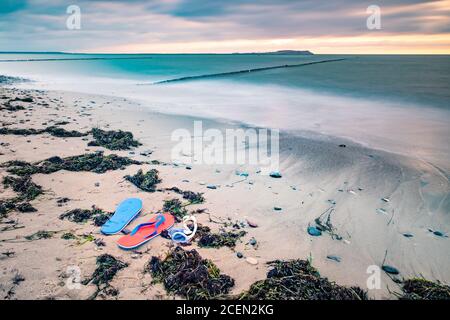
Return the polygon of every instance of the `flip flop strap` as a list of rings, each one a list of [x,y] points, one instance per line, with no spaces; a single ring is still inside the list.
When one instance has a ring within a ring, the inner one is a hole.
[[[184,243],[188,242],[188,240],[186,236],[183,232],[174,232],[171,237],[172,241],[179,243]]]
[[[151,222],[141,224],[135,227],[130,234],[131,236],[135,235],[140,228],[147,226],[154,226],[155,228],[156,229],[165,221],[165,217],[161,215],[156,216],[156,220]],[[153,236],[157,233],[157,229],[153,233],[148,236],[146,236],[146,238],[152,236]]]
[[[183,243],[189,242],[188,241],[188,239],[183,229],[171,229],[173,230],[169,231],[169,234],[171,238],[174,242]]]

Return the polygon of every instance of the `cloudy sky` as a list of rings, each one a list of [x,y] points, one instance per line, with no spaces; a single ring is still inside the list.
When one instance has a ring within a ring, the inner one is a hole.
[[[244,0],[69,0],[0,0],[0,51],[54,51],[77,52],[165,52],[247,52],[286,49],[307,49],[317,53],[450,53],[450,0],[429,1],[407,0]],[[69,16],[66,9],[71,5],[77,5],[81,11],[81,30],[69,30],[65,24]],[[368,30],[366,21],[370,15],[366,10],[372,4],[381,8],[381,29]]]

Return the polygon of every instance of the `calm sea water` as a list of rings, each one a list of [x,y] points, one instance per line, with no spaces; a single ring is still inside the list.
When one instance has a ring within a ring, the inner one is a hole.
[[[438,55],[419,56],[415,55],[330,55],[301,56],[287,55],[131,55],[27,54],[0,54],[0,60],[17,59],[102,59],[105,60],[10,62],[0,62],[0,73],[18,75],[41,79],[44,77],[57,79],[68,78],[102,78],[133,81],[137,83],[147,83],[181,77],[203,75],[265,67],[339,58],[346,58],[342,61],[295,68],[277,69],[254,73],[237,75],[207,80],[211,81],[230,81],[254,84],[268,84],[294,88],[302,88],[348,96],[389,99],[422,105],[450,109],[450,56]]]
[[[376,55],[317,55],[311,56],[263,55],[97,55],[63,54],[0,54],[0,60],[46,59],[48,61],[0,61],[0,74],[29,78],[36,81],[20,84],[23,88],[61,90],[117,96],[137,100],[142,107],[160,112],[236,121],[254,125],[293,131],[297,134],[315,134],[348,138],[368,146],[416,157],[450,170],[450,56]],[[346,59],[341,61],[290,68],[273,69],[259,72],[235,74],[223,77],[207,77],[200,80],[151,85],[155,82],[177,78],[304,63],[338,58]]]

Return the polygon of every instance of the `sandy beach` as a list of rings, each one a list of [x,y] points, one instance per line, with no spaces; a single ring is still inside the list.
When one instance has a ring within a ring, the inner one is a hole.
[[[107,253],[128,264],[112,279],[111,284],[117,291],[115,295],[99,294],[95,299],[176,299],[180,297],[168,293],[160,283],[155,283],[145,268],[152,256],[163,257],[175,246],[170,240],[159,237],[132,251],[123,251],[115,244],[121,235],[106,236],[90,221],[80,223],[59,219],[60,215],[74,209],[89,209],[93,206],[111,213],[124,198],[137,197],[143,200],[143,211],[129,228],[147,221],[150,214],[161,211],[165,200],[176,198],[183,200],[171,187],[203,193],[204,203],[186,206],[189,212],[194,212],[198,222],[216,232],[221,229],[229,231],[243,230],[247,233],[238,240],[235,247],[203,248],[194,242],[184,249],[196,249],[202,257],[213,261],[220,271],[235,280],[230,294],[238,294],[248,289],[256,281],[265,279],[268,269],[267,262],[279,259],[309,259],[322,276],[343,286],[358,286],[368,291],[368,297],[378,299],[395,299],[400,287],[396,280],[420,277],[433,281],[450,282],[450,258],[448,254],[449,190],[448,171],[416,158],[369,148],[351,141],[311,132],[280,132],[280,180],[259,174],[256,166],[194,164],[190,166],[174,162],[170,155],[174,145],[170,133],[179,128],[192,129],[194,120],[202,120],[204,128],[239,128],[243,124],[156,113],[141,102],[116,97],[60,91],[42,91],[18,89],[13,86],[0,87],[0,104],[15,98],[32,97],[31,102],[13,101],[13,105],[25,107],[17,112],[1,108],[0,113],[2,128],[19,129],[43,129],[53,125],[69,130],[88,132],[93,128],[130,131],[142,145],[127,151],[111,150],[102,147],[88,146],[91,136],[75,137],[56,137],[47,133],[27,135],[1,134],[0,163],[17,160],[33,163],[57,156],[62,158],[103,151],[105,155],[114,154],[147,163],[129,165],[120,170],[112,170],[104,173],[60,171],[48,174],[32,174],[32,181],[42,187],[43,193],[30,202],[37,212],[10,211],[0,222],[0,299],[88,299],[97,290],[93,283],[74,289],[67,286],[68,268],[79,267],[81,280],[87,279],[95,271],[97,256]],[[134,174],[139,170],[158,169],[160,181],[157,192],[144,192],[123,177]],[[373,265],[380,267],[385,263],[401,271],[397,277],[382,272],[380,289],[367,289],[368,268]],[[318,237],[309,236],[307,230],[322,213],[332,210],[331,220],[335,234],[324,233]],[[17,195],[3,184],[0,188],[0,200],[4,201]],[[26,239],[39,231],[50,231],[52,236],[46,239]],[[0,173],[1,180],[9,175],[7,167],[1,166]],[[68,240],[61,238],[66,233],[72,233],[76,238]],[[248,257],[257,259],[256,265],[247,262]],[[249,176],[240,176],[235,173],[246,171]],[[14,281],[19,274],[23,281]]]

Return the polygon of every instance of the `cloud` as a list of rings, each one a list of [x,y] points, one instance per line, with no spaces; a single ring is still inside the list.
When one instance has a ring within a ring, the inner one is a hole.
[[[130,0],[126,1],[112,0],[2,0],[0,12],[0,51],[12,51],[16,50],[31,51],[87,51],[110,50],[132,51],[142,48],[149,50],[160,50],[165,46],[178,52],[188,50],[188,45],[206,50],[209,44],[231,51],[240,51],[248,49],[243,44],[259,43],[264,47],[263,43],[286,45],[299,43],[294,39],[347,39],[363,37],[410,35],[424,36],[447,35],[450,31],[450,0],[431,1],[407,0],[380,0],[376,3],[381,7],[382,19],[382,30],[370,31],[366,29],[366,8],[375,1],[361,0],[338,0],[332,1],[302,0],[232,0],[222,1],[200,0]],[[67,18],[66,7],[72,4],[80,5],[82,15],[82,30],[68,30],[65,23]],[[209,51],[213,52],[217,49],[212,47]]]

